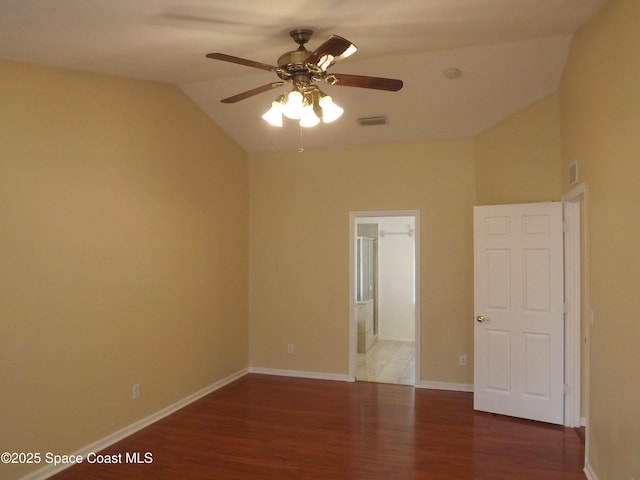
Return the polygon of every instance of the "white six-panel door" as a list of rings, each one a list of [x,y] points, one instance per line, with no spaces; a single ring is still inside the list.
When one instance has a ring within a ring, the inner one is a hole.
[[[532,204],[486,206],[474,207],[474,301],[475,305],[474,334],[474,409],[558,424],[563,424],[564,371],[563,229],[562,205],[559,201]]]

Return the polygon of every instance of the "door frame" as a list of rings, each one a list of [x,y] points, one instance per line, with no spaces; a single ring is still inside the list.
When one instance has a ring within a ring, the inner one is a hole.
[[[419,382],[421,377],[420,372],[420,352],[421,338],[420,333],[421,303],[420,299],[421,295],[420,283],[421,273],[421,263],[420,259],[421,241],[420,210],[394,210],[390,211],[350,211],[349,216],[349,359],[348,376],[350,381],[356,381],[357,351],[357,326],[356,303],[356,278],[357,232],[356,223],[359,218],[395,217],[400,216],[413,217],[415,228],[414,236],[415,268],[414,286],[415,292],[415,310],[414,314],[415,334],[415,369],[414,388]]]
[[[585,184],[579,184],[562,196],[565,231],[564,238],[565,260],[565,381],[566,387],[564,425],[568,427],[580,427],[584,423],[581,414],[581,366],[582,362],[581,349],[582,344],[581,319],[582,297],[587,292],[582,292],[581,273],[586,266],[581,265],[582,252],[581,237],[581,232],[586,230],[585,222],[587,189]],[[588,379],[588,360],[585,364],[587,372],[586,378]],[[586,404],[588,411],[588,396]]]

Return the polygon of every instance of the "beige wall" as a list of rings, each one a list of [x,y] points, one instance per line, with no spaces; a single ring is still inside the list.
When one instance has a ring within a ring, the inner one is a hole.
[[[248,214],[247,156],[174,86],[7,63],[0,63],[0,370],[0,451],[69,453],[151,414],[247,366]],[[29,470],[2,466],[2,478],[16,478]],[[130,391],[134,382],[141,385],[141,397],[133,402]]]
[[[587,245],[589,257],[588,287],[590,308],[593,312],[594,323],[590,331],[590,371],[588,443],[588,461],[594,473],[602,480],[640,478],[640,337],[640,303],[638,299],[638,279],[640,275],[640,225],[638,221],[640,162],[640,32],[638,26],[640,3],[636,0],[610,0],[603,8],[575,38],[560,92],[564,164],[578,161],[580,178],[588,187],[586,206]],[[568,189],[566,176],[563,188]]]
[[[477,203],[481,205],[523,203],[546,201],[559,201],[562,191],[560,121],[559,117],[558,94],[553,94],[535,103],[506,119],[476,137],[476,181]]]
[[[422,380],[472,384],[473,365],[458,367],[458,354],[467,353],[472,359],[472,208],[475,198],[473,140],[453,140],[381,145],[348,149],[250,155],[250,364],[256,367],[341,374],[348,374],[349,352],[349,211],[420,210],[421,214]],[[295,343],[295,354],[287,354],[287,343]]]
[[[561,89],[470,140],[433,141],[281,154],[246,155],[173,86],[6,63],[0,64],[0,318],[2,330],[0,337],[0,450],[73,451],[247,366],[339,374],[347,374],[349,343],[349,211],[420,210],[422,226],[422,380],[472,384],[473,365],[457,367],[459,353],[472,354],[472,205],[557,200],[567,188],[567,165],[577,159],[581,178],[588,186],[585,242],[590,256],[586,289],[595,322],[589,334],[591,357],[588,458],[599,479],[640,477],[640,381],[635,366],[640,365],[640,307],[635,299],[640,268],[637,180],[640,176],[640,74],[638,59],[640,4],[635,0],[612,0],[576,37]],[[141,383],[142,398],[131,401],[131,384]],[[287,343],[295,343],[295,354],[286,354]],[[11,477],[27,472],[14,469]]]

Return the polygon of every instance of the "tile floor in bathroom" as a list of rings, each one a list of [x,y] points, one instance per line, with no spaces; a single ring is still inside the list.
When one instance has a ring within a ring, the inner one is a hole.
[[[366,353],[358,353],[357,361],[356,378],[359,381],[368,381],[386,383],[410,385],[414,385],[415,377],[415,349],[414,342],[393,341],[385,340],[377,340]]]

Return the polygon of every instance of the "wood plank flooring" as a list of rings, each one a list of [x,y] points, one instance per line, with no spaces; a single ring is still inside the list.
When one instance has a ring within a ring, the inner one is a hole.
[[[348,383],[250,374],[123,440],[102,453],[110,455],[151,452],[153,461],[149,464],[115,464],[91,465],[84,463],[70,468],[53,477],[57,480],[94,479],[249,479],[363,479],[406,480],[413,479],[570,480],[587,478],[582,474],[584,450],[575,430],[472,411],[472,394],[419,389],[407,386],[362,382]]]

